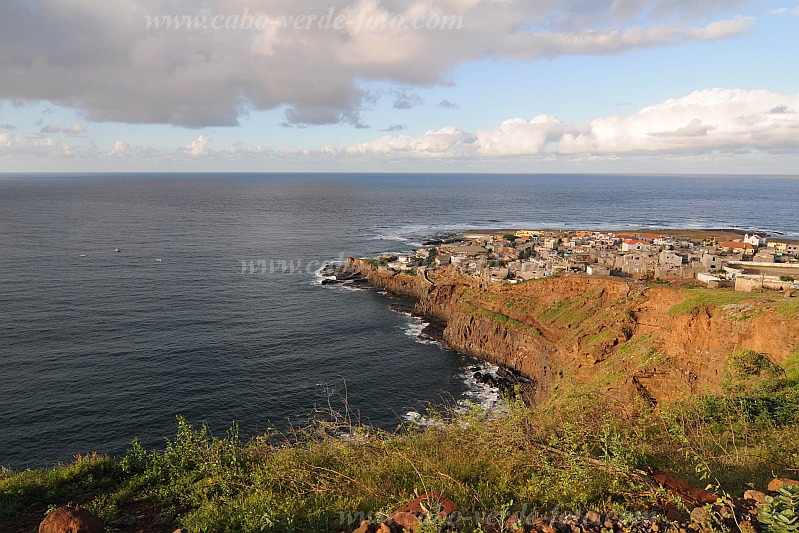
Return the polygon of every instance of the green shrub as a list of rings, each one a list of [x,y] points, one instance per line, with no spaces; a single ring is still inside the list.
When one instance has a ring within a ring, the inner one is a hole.
[[[780,366],[773,363],[767,354],[761,353],[751,350],[746,350],[728,358],[727,362],[728,370],[733,378],[738,379],[747,379],[756,376],[764,375],[771,377],[782,375],[784,371]]]
[[[765,526],[767,533],[793,533],[799,531],[799,486],[793,485],[781,488],[779,492],[776,496],[766,496],[766,503],[763,508],[758,511],[758,521]]]

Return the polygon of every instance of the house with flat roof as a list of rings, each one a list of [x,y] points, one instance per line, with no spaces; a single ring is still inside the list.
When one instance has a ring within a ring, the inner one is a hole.
[[[678,268],[682,266],[684,261],[683,257],[670,250],[665,250],[660,253],[658,257],[658,261],[659,265],[669,268]]]
[[[720,257],[714,254],[703,253],[700,262],[706,271],[719,270],[722,266],[722,262]]]
[[[610,270],[607,266],[596,264],[591,264],[586,267],[586,271],[589,276],[610,276]]]

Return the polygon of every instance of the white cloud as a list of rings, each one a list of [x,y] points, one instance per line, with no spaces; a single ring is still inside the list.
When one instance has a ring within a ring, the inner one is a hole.
[[[474,153],[474,143],[477,137],[452,127],[446,127],[439,130],[431,130],[420,136],[403,135],[399,136],[385,136],[374,141],[352,145],[345,150],[349,154],[402,154],[410,156],[423,156],[427,157],[468,155]]]
[[[116,141],[110,155],[123,156],[131,154],[131,148],[129,144],[123,141]]]
[[[72,147],[68,144],[48,136],[28,136],[20,134],[0,133],[0,159],[5,158],[9,158],[13,160],[19,160],[27,157],[35,159],[55,157],[60,158],[75,155]]]
[[[726,172],[749,171],[794,173],[799,160],[799,94],[781,94],[766,90],[716,89],[697,90],[685,96],[666,100],[630,113],[602,116],[585,123],[562,122],[552,115],[540,115],[531,119],[515,118],[504,121],[495,128],[470,131],[448,126],[418,134],[388,134],[374,140],[340,148],[329,145],[313,148],[286,145],[281,148],[237,142],[209,150],[211,140],[203,134],[184,146],[169,149],[143,145],[131,145],[121,140],[106,148],[71,146],[52,136],[39,133],[27,136],[16,132],[0,132],[0,158],[6,163],[35,162],[34,168],[67,168],[60,164],[68,160],[117,169],[122,160],[130,167],[153,170],[174,169],[205,170],[224,168],[251,170],[266,168],[307,170],[320,167],[340,171],[368,168],[374,170],[386,169],[385,161],[391,161],[391,168],[447,170],[454,163],[465,169],[520,171],[528,168],[529,161],[553,170],[592,171],[622,168],[626,171],[666,171],[677,168],[683,171]]]
[[[388,136],[349,147],[347,153],[419,157],[432,157],[585,156],[599,155],[614,156],[639,153],[668,154],[699,154],[722,150],[790,151],[799,153],[799,95],[785,95],[764,90],[720,89],[706,89],[644,108],[630,115],[616,115],[597,118],[586,124],[561,123],[556,117],[542,115],[529,120],[518,118],[507,120],[494,130],[481,130],[471,133],[449,127],[419,135]]]
[[[548,143],[557,141],[564,132],[572,129],[569,125],[563,124],[556,118],[552,116],[541,115],[529,121],[519,118],[507,120],[494,130],[482,131],[477,131],[476,151],[479,155],[498,156],[531,155],[538,155],[545,151]]]
[[[694,92],[687,96],[666,101],[643,109],[629,116],[614,116],[595,119],[580,133],[563,135],[557,151],[564,154],[587,153],[674,152],[705,152],[714,150],[737,149],[773,150],[787,148],[799,150],[799,95],[783,95],[764,90],[749,91],[738,89],[708,89]],[[775,113],[780,107],[785,111]]]
[[[0,2],[0,71],[15,74],[0,77],[0,100],[47,101],[84,110],[89,120],[173,124],[194,127],[236,124],[239,116],[249,111],[286,107],[286,121],[297,124],[349,123],[361,127],[359,112],[370,100],[363,84],[375,79],[410,88],[443,83],[453,68],[465,62],[501,57],[527,61],[570,54],[603,54],[727,38],[749,31],[751,20],[731,16],[738,7],[755,0],[675,0],[592,2],[581,0],[406,0],[331,0],[323,5],[311,0],[208,0],[199,6],[195,0],[71,0],[30,0],[26,2]],[[277,23],[260,30],[147,29],[145,16],[174,15],[207,17],[241,15],[246,7],[253,18],[268,16]],[[283,29],[278,16],[325,15],[331,8],[352,23],[342,28]],[[436,20],[462,17],[462,29],[412,29],[412,22]],[[384,16],[389,21],[403,19],[409,26],[392,28],[370,23]],[[415,105],[401,100],[399,106]]]
[[[199,135],[197,139],[191,142],[187,147],[187,148],[192,156],[197,157],[204,156],[208,154],[207,147],[210,141],[210,139],[203,135]]]

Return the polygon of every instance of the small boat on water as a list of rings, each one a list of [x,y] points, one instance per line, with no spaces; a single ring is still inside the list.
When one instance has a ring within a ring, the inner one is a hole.
[[[85,258],[86,256],[86,254],[80,254],[80,258]]]
[[[162,261],[162,259],[160,258],[156,258],[155,261],[161,263]]]
[[[112,251],[116,253],[118,253],[122,251],[118,248],[116,248]]]

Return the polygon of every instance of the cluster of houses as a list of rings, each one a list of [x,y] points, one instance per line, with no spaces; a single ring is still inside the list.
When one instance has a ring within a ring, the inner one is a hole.
[[[560,273],[578,273],[591,276],[619,276],[670,281],[695,279],[712,287],[737,286],[743,291],[746,284],[735,282],[751,276],[758,279],[761,287],[765,287],[766,280],[776,284],[769,288],[797,288],[789,275],[754,275],[747,272],[753,268],[772,268],[799,275],[799,243],[783,240],[770,240],[762,236],[746,234],[742,238],[730,241],[721,241],[715,237],[707,237],[700,242],[687,236],[677,236],[659,233],[622,233],[572,230],[558,231],[519,230],[512,234],[490,234],[468,233],[456,242],[417,250],[414,254],[382,257],[382,267],[398,271],[416,271],[439,267],[447,267],[488,281],[516,282],[545,277]]]

